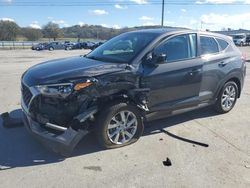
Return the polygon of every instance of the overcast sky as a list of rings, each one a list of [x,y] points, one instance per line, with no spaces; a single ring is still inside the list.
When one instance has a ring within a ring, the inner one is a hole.
[[[153,25],[160,25],[161,21],[161,0],[84,0],[43,0],[0,0],[0,20],[13,20],[21,26],[29,26],[39,28],[50,21],[57,23],[62,27],[65,27],[74,25],[91,24],[100,25],[117,28],[128,26]],[[165,25],[172,26],[179,26],[197,29],[201,29],[220,30],[224,27],[229,28],[237,29],[241,28],[250,29],[250,0],[169,0],[165,0]]]

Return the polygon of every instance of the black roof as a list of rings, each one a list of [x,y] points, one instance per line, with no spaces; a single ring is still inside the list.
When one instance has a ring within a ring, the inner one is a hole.
[[[132,31],[133,32],[148,33],[153,33],[161,35],[161,34],[173,32],[184,31],[189,31],[191,30],[180,28],[156,28],[154,29],[144,29]]]
[[[181,28],[156,28],[154,29],[145,29],[132,31],[130,32],[147,33],[151,33],[158,34],[160,37],[160,35],[171,34],[179,34],[179,33],[181,34],[186,32],[188,33],[192,32],[201,34],[202,35],[208,35],[216,37],[223,38],[227,40],[231,39],[228,36],[218,33],[203,31],[198,31],[189,29]]]

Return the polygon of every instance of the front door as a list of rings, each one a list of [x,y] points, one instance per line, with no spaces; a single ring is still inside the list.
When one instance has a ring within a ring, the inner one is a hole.
[[[164,41],[153,50],[154,57],[160,54],[165,54],[166,58],[164,63],[153,66],[150,64],[144,64],[144,74],[142,80],[142,88],[150,88],[149,96],[148,100],[149,102],[148,106],[151,111],[163,110],[180,108],[193,106],[198,104],[198,98],[200,90],[202,76],[202,72],[203,64],[200,58],[197,58],[197,34],[187,34],[183,35],[178,35]]]

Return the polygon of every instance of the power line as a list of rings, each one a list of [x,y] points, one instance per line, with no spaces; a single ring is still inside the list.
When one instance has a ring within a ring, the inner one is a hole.
[[[57,1],[52,2],[50,1],[38,1],[34,2],[30,1],[16,1],[9,3],[4,2],[0,2],[0,6],[49,6],[80,6],[84,7],[91,6],[95,7],[98,6],[113,6],[116,4],[118,4],[122,6],[143,6],[160,5],[162,4],[162,0],[154,0],[144,4],[138,4],[131,2],[122,2],[98,1],[87,1],[83,2],[79,1],[71,1],[67,2]],[[238,6],[249,6],[250,4],[238,3],[222,3],[218,4],[212,3],[196,3],[193,1],[188,0],[186,1],[177,1],[169,0],[171,1],[167,1],[163,4],[168,5],[184,5],[191,6],[189,5],[196,6],[219,6],[224,5],[233,6],[237,5]]]

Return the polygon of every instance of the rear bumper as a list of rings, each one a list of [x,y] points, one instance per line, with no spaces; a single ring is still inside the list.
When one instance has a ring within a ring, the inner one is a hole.
[[[75,147],[79,142],[88,132],[89,131],[85,130],[80,129],[77,131],[73,129],[70,127],[66,129],[66,130],[59,134],[57,134],[50,132],[46,129],[42,127],[39,123],[33,120],[23,106],[22,105],[23,115],[23,122],[28,131],[39,141],[44,145],[50,149],[57,153],[59,153],[64,156],[66,156],[70,155]]]

